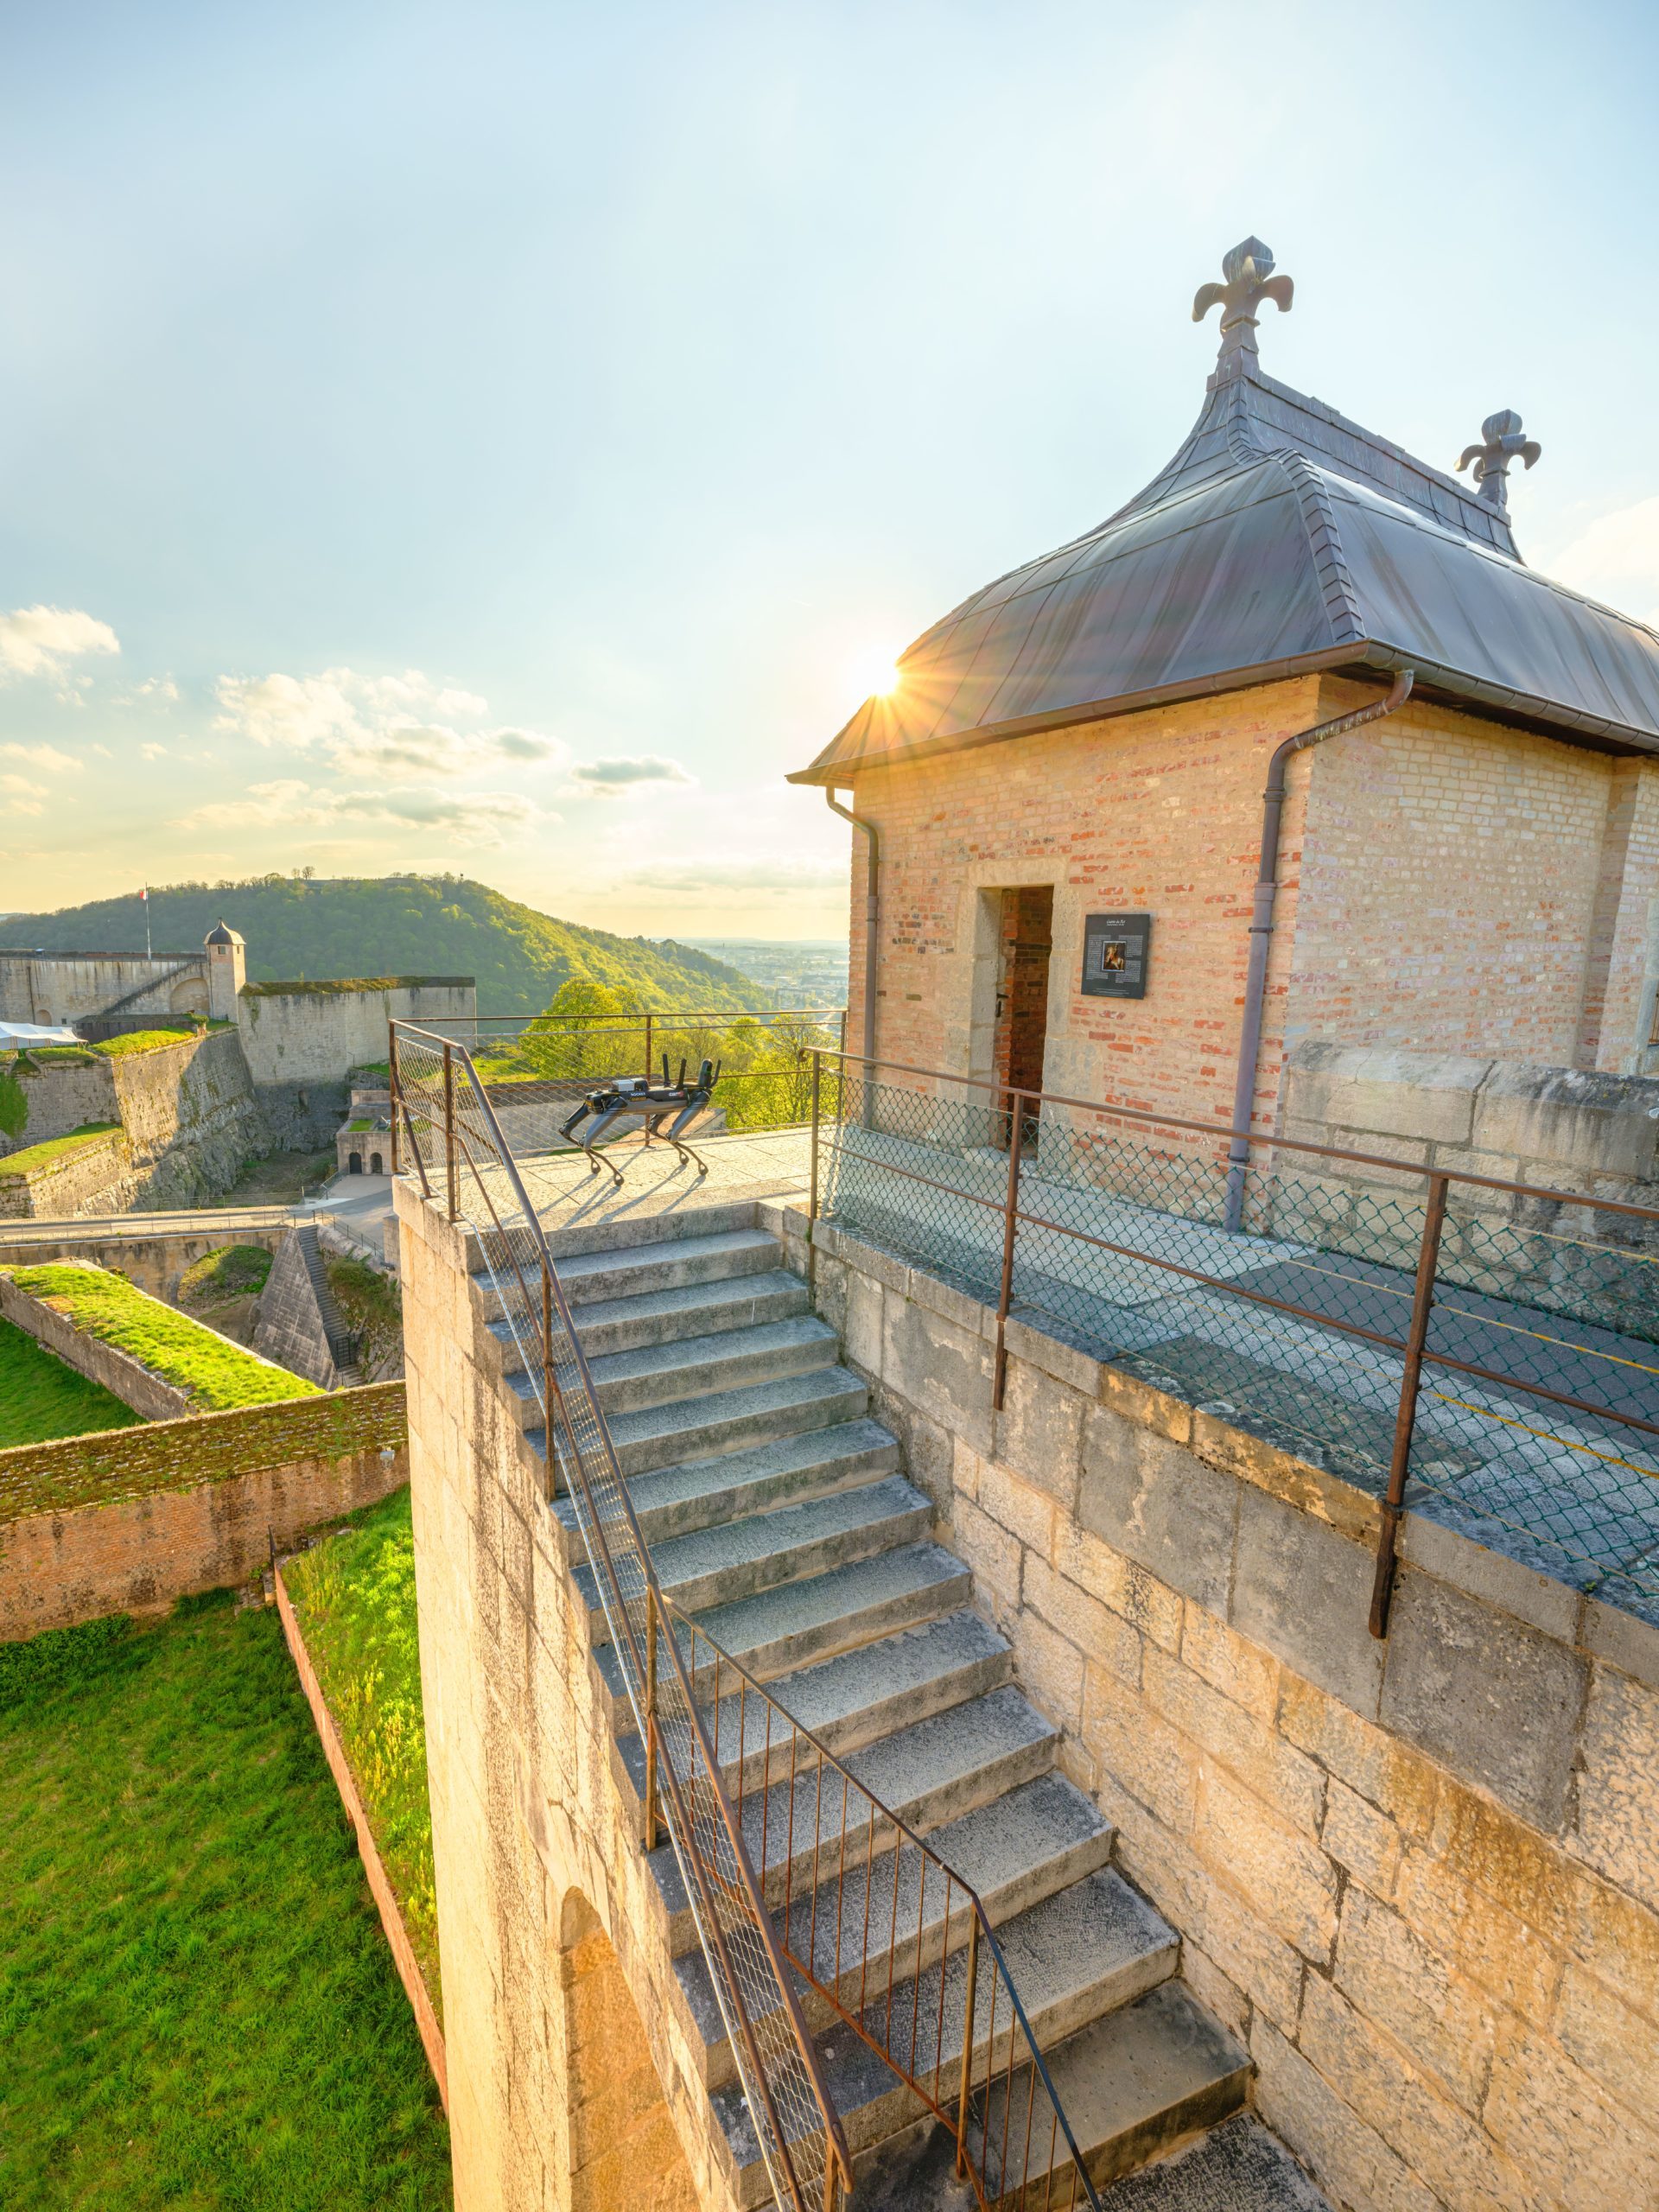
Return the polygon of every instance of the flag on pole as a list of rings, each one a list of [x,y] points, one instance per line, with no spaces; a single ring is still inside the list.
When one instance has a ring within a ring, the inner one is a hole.
[[[147,885],[141,888],[140,898],[145,908],[146,944],[146,957],[152,957],[150,924],[148,910],[149,892]]]

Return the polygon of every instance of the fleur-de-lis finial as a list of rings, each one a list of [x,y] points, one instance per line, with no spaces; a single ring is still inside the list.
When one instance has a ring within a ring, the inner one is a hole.
[[[1250,236],[1225,254],[1222,262],[1225,283],[1208,283],[1199,288],[1194,297],[1192,320],[1201,322],[1213,305],[1222,306],[1220,363],[1224,365],[1232,355],[1256,357],[1257,309],[1263,300],[1272,299],[1281,312],[1289,312],[1293,304],[1294,283],[1290,276],[1274,275],[1274,256],[1261,240]]]
[[[1507,512],[1507,474],[1511,461],[1518,457],[1529,471],[1540,458],[1541,448],[1538,442],[1523,436],[1522,417],[1513,410],[1503,410],[1487,417],[1481,425],[1484,442],[1466,447],[1457,464],[1459,472],[1473,464],[1473,478],[1479,489],[1479,497],[1502,512]]]

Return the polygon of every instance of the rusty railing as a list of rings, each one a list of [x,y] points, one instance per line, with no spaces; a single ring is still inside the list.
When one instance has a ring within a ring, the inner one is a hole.
[[[545,1239],[470,1052],[448,1039],[402,1022],[392,1024],[389,1047],[397,1173],[413,1167],[426,1197],[442,1200],[448,1218],[471,1231],[543,1417],[547,1464],[568,1490],[640,1739],[649,1746],[652,1816],[661,1806],[756,2135],[778,2202],[798,2212],[836,2212],[852,2187],[851,2158],[728,1792],[724,1771],[677,1640],[657,1636],[664,1603]]]

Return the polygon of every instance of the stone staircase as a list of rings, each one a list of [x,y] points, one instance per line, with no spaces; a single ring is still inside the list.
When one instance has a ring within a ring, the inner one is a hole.
[[[896,1440],[868,1415],[865,1385],[839,1363],[839,1343],[748,1208],[710,1206],[690,1214],[595,1228],[589,1248],[556,1261],[662,1587],[979,1893],[1108,2212],[1321,2212],[1325,2201],[1247,2109],[1252,2070],[1246,2055],[1180,1979],[1180,1938],[1112,1866],[1112,1827],[1056,1767],[1057,1731],[1018,1690],[1008,1642],[971,1608],[968,1570],[930,1536],[931,1503],[905,1479]],[[861,1872],[839,1917],[802,1893],[811,1864],[810,1818],[791,1821],[789,1779],[771,1785],[755,1744],[722,1741],[718,1749],[770,1900],[793,1897],[791,1942],[855,2006],[868,1942],[885,1971],[882,1922],[916,1906],[918,1853],[873,1860],[879,1910],[866,1914]],[[942,2131],[914,2124],[915,2100],[813,1989],[802,2003],[859,2171],[856,2207],[967,2207]],[[671,1848],[652,1854],[683,2009],[740,2200],[765,2201],[766,2177]],[[965,1920],[929,1929],[923,1972],[895,1993],[900,2018],[944,2018],[946,2078],[959,2070],[964,2015]],[[554,1498],[590,1616],[627,1775],[643,1793],[644,1763],[568,1497]],[[541,1446],[535,1398],[497,1319],[526,1432]],[[848,1819],[846,1866],[857,1867],[866,1836],[855,1803]],[[975,2044],[982,2056],[988,2010],[982,1980]],[[489,1311],[488,1276],[474,1279]]]
[[[363,1380],[356,1336],[347,1330],[329,1284],[316,1226],[303,1224],[295,1232],[335,1371],[335,1388],[357,1387]]]

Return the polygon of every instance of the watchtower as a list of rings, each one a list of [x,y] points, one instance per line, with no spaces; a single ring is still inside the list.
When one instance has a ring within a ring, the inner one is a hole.
[[[245,980],[245,950],[244,938],[221,919],[207,935],[205,944],[208,960],[210,1015],[216,1020],[236,1020],[238,995]]]

